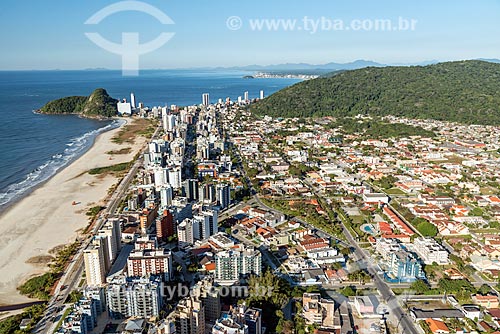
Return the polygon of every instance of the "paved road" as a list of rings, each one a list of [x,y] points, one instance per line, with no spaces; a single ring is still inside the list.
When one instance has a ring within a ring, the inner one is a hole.
[[[354,253],[362,266],[366,266],[367,270],[372,277],[374,281],[375,286],[388,305],[394,315],[398,318],[400,326],[402,326],[402,333],[421,334],[419,330],[415,326],[413,321],[402,308],[398,300],[387,283],[385,281],[378,273],[378,267],[374,264],[374,260],[359,246],[343,223],[342,224],[343,232],[346,238],[347,242],[338,239],[322,230],[315,228],[320,231],[325,235],[328,236],[333,240],[337,240],[343,244],[354,247]],[[268,207],[261,202],[257,195],[253,196],[258,204],[273,211],[278,211]],[[307,223],[295,217],[294,220],[298,221],[307,226],[311,226]]]
[[[376,287],[388,305],[391,311],[399,320],[402,327],[402,333],[420,334],[413,321],[405,312],[402,308],[397,298],[383,278],[377,272],[376,266],[372,265],[373,259],[357,244],[348,230],[344,225],[343,227],[343,231],[348,241],[354,248],[357,259],[362,265],[366,266],[367,270],[372,277]]]
[[[402,308],[397,298],[383,278],[378,273],[378,267],[373,265],[374,262],[357,243],[342,222],[343,232],[346,238],[347,242],[346,244],[351,246],[355,249],[354,253],[361,265],[365,266],[372,277],[375,285],[393,313],[399,321],[399,324],[402,328],[400,333],[421,334],[421,333],[415,326],[413,321]],[[279,211],[268,207],[261,202],[257,195],[253,196],[257,203],[262,206],[267,208],[272,211],[279,212]],[[335,237],[323,231],[320,231],[333,239],[337,239]],[[294,219],[308,226],[310,225],[298,219]]]
[[[366,269],[371,276],[376,287],[379,292],[388,305],[392,313],[398,318],[400,326],[402,326],[402,333],[420,334],[420,332],[414,324],[413,320],[408,315],[402,308],[398,300],[390,287],[381,275],[379,275],[379,268],[369,254],[366,253],[364,249],[360,247],[342,221],[340,221],[342,225],[343,233],[345,236],[348,244],[354,248],[354,253],[361,268],[362,267],[366,267]],[[305,180],[314,192],[314,187]]]
[[[92,242],[92,235],[89,235],[82,244],[78,253],[74,256],[72,261],[63,274],[57,285],[53,296],[49,301],[44,316],[35,327],[32,332],[35,333],[51,333],[54,331],[58,321],[58,317],[54,317],[54,310],[61,309],[56,315],[61,315],[64,310],[64,304],[70,292],[77,288],[82,278],[84,268],[83,251]],[[106,221],[106,218],[114,215],[122,199],[126,193],[137,172],[143,161],[143,154],[147,148],[147,145],[144,145],[138,158],[125,176],[121,181],[109,199],[105,209],[101,212],[94,225],[92,232],[93,235],[101,228]],[[152,138],[156,137],[160,129],[158,126]]]

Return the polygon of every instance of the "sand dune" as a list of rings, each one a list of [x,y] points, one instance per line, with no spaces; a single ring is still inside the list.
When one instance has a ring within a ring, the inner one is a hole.
[[[117,182],[116,177],[109,175],[104,177],[90,175],[86,172],[91,168],[107,166],[131,160],[145,142],[145,138],[139,136],[133,144],[128,143],[118,144],[112,142],[111,138],[117,134],[120,129],[115,129],[99,135],[96,139],[94,144],[84,155],[62,170],[40,187],[1,214],[0,219],[0,283],[0,304],[7,304],[25,302],[29,299],[19,294],[16,289],[19,284],[34,275],[42,273],[46,270],[43,260],[48,256],[51,249],[74,241],[88,224],[88,218],[85,214],[89,206],[102,204],[107,195],[108,189]],[[111,155],[105,153],[114,150],[118,150],[127,147],[132,147],[131,153]],[[80,204],[72,205],[73,200]]]

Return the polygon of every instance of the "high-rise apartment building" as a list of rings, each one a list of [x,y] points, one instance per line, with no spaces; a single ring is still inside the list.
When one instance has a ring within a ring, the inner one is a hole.
[[[133,317],[141,317],[146,318],[158,316],[162,305],[161,288],[161,282],[159,278],[152,276],[148,278],[143,277],[139,278],[127,278],[124,276],[114,276],[111,280],[106,288],[106,295],[108,308],[110,317],[118,319]]]
[[[210,102],[209,95],[208,93],[204,93],[203,95],[202,93],[202,104],[205,106],[209,106]]]
[[[156,220],[156,235],[159,241],[167,241],[168,238],[173,236],[175,233],[175,225],[174,218],[170,210],[164,210],[163,212],[163,216]]]
[[[189,179],[185,181],[184,181],[183,185],[186,198],[190,201],[197,201],[199,198],[199,188],[198,190],[199,185],[199,181],[195,179]]]
[[[216,187],[216,194],[217,202],[220,208],[223,209],[227,208],[229,205],[231,200],[231,196],[230,185],[228,184],[218,184]]]
[[[170,281],[173,276],[173,264],[172,255],[169,250],[161,249],[150,249],[146,250],[133,250],[130,254],[127,260],[127,269],[129,277],[140,277],[153,275],[160,276],[165,281]]]
[[[215,256],[216,269],[215,270],[215,280],[220,282],[223,281],[228,281],[232,282],[237,281],[243,276],[246,276],[251,274],[260,275],[262,271],[262,267],[261,252],[251,247],[246,247],[240,244],[239,247],[229,250],[218,252]]]
[[[202,301],[194,297],[190,297],[183,299],[178,303],[177,308],[176,334],[205,334],[205,312],[204,307]]]
[[[87,285],[90,286],[100,286],[106,282],[106,275],[109,268],[109,260],[107,254],[108,245],[107,244],[107,237],[95,237],[91,244],[83,251],[85,270]]]

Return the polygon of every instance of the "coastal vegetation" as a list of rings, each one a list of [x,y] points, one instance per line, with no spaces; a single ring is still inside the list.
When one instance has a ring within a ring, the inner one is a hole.
[[[134,143],[136,136],[142,136],[148,138],[152,136],[156,128],[156,124],[154,120],[142,118],[136,118],[131,123],[124,125],[120,130],[112,139],[113,142],[117,144],[130,143],[130,144]]]
[[[484,124],[495,125],[500,124],[500,64],[476,60],[441,63],[427,66],[371,67],[339,73],[330,77],[305,81],[284,89],[251,106],[250,110],[259,115],[267,115],[275,117],[318,117],[329,116],[340,117],[361,115],[384,116],[391,115],[401,117],[424,119],[432,119],[470,124]]]
[[[77,251],[80,244],[78,241],[61,248],[58,252],[55,260],[49,265],[50,271],[42,275],[33,277],[29,279],[18,288],[21,294],[23,294],[31,298],[35,298],[41,300],[48,300],[53,287],[61,275],[66,265],[71,257],[76,254]]]
[[[107,151],[106,154],[113,155],[120,155],[129,154],[131,152],[132,148],[130,147],[126,147],[124,148],[123,148],[116,150]]]
[[[91,175],[101,175],[106,174],[106,175],[111,173],[114,174],[119,174],[125,172],[129,169],[133,162],[131,161],[129,162],[119,163],[117,164],[103,167],[99,167],[91,169],[87,172]]]
[[[30,333],[33,327],[42,317],[46,307],[45,303],[33,305],[24,309],[22,313],[11,316],[0,321],[0,333],[5,334],[13,334]],[[31,319],[25,330],[21,330],[20,326],[23,319]]]
[[[117,113],[117,100],[109,96],[106,90],[102,88],[97,88],[89,97],[81,96],[72,96],[50,101],[39,110],[41,113],[48,114],[75,114],[92,118],[105,118],[115,116]]]
[[[99,205],[92,207],[87,210],[86,215],[89,216],[89,220],[92,221],[96,218],[99,213],[105,208],[103,207]]]
[[[31,278],[18,288],[22,295],[23,294],[31,298],[35,298],[41,300],[48,300],[53,286],[57,280],[59,276],[56,272],[51,271],[38,276]]]

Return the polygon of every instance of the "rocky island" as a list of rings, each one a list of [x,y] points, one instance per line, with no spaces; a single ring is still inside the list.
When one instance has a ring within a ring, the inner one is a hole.
[[[106,118],[114,116],[117,114],[117,100],[109,96],[106,90],[102,88],[98,88],[91,93],[89,97],[83,96],[71,96],[58,99],[49,102],[40,109],[36,111],[43,114],[76,114],[84,117],[93,118]]]

